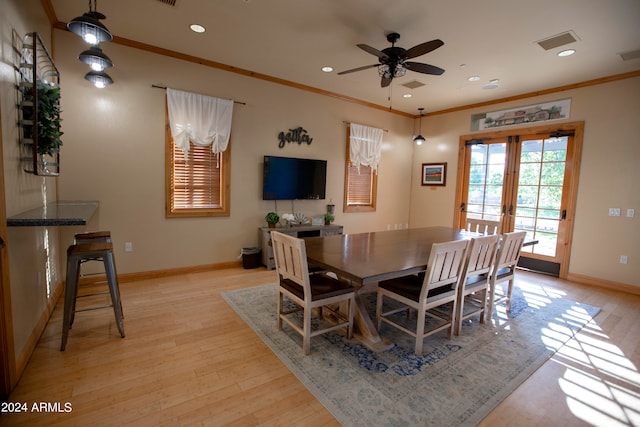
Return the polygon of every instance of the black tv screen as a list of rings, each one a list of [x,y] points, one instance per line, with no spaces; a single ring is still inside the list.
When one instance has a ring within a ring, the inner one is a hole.
[[[327,160],[321,160],[268,156],[264,156],[263,181],[263,200],[287,200],[310,199],[325,199],[326,185],[326,174]]]

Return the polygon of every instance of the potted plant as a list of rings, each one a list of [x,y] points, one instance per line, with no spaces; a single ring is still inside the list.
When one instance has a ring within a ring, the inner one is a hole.
[[[275,228],[275,226],[279,221],[279,215],[275,212],[270,212],[266,214],[265,219],[268,224],[269,228]]]
[[[36,84],[38,117],[37,118],[37,152],[41,155],[53,155],[58,152],[62,143],[61,137],[63,133],[61,130],[60,89],[38,80]],[[33,101],[33,97],[31,91],[25,91],[25,95],[24,99],[28,101]],[[25,118],[33,120],[32,111],[24,111]]]
[[[330,225],[335,219],[334,215],[332,215],[332,214],[328,212],[324,214],[324,219],[325,225]]]

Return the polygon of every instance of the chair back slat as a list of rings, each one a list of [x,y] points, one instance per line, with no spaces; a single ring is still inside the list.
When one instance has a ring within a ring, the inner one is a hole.
[[[507,267],[515,266],[519,259],[522,246],[527,232],[521,231],[523,232],[517,232],[505,233],[502,237],[496,260],[496,269]]]
[[[499,234],[501,226],[501,221],[496,221],[477,219],[469,218],[471,219],[467,219],[467,223],[466,230],[472,232],[476,232],[481,234],[490,235]]]
[[[465,258],[465,252],[469,241],[464,240],[451,242],[441,243],[434,243],[432,246],[421,293],[421,300],[425,299],[429,290],[441,287],[450,284],[453,291],[457,288]]]
[[[467,263],[465,267],[465,278],[470,276],[488,273],[493,266],[499,242],[500,235],[488,235],[472,239],[469,245]]]
[[[311,295],[305,244],[304,240],[278,232],[272,230],[271,237],[276,269],[281,278],[290,280],[298,284],[303,287],[306,297]]]

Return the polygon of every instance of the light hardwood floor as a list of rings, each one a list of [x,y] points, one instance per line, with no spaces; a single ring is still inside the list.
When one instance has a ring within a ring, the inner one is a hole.
[[[149,425],[326,426],[340,425],[221,298],[220,292],[276,281],[275,273],[264,269],[244,270],[237,268],[121,284],[127,338],[120,338],[110,309],[78,313],[65,352],[59,352],[61,325],[61,303],[56,309],[17,387],[9,398],[12,403],[27,402],[30,411],[34,403],[44,402],[54,409],[56,404],[72,411],[56,413],[0,414],[0,425],[93,425]],[[521,277],[536,283],[541,294],[558,294],[568,299],[601,307],[602,311],[590,325],[535,373],[481,422],[481,426],[640,425],[640,296],[578,285],[548,277],[522,272]]]

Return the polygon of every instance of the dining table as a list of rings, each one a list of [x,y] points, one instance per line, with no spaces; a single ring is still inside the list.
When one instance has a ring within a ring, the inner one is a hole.
[[[362,294],[376,291],[378,282],[385,280],[419,273],[426,270],[431,248],[434,243],[471,239],[480,234],[456,228],[440,226],[414,228],[305,238],[307,258],[309,263],[323,268],[352,283],[356,290],[355,295],[356,308],[355,313],[356,330],[354,336],[368,348],[376,352],[385,351],[393,347],[394,343],[380,336],[373,320],[366,309]]]

